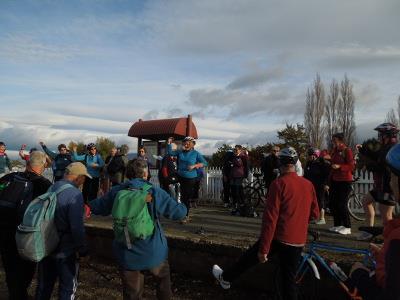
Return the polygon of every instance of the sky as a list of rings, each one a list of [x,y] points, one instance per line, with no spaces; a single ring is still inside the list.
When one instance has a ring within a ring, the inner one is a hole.
[[[399,81],[400,77],[400,1],[396,0],[288,0],[284,1],[270,0],[185,0],[178,1],[107,0],[0,0],[0,140],[5,141],[9,149],[18,149],[22,143],[35,148],[41,140],[54,149],[58,144],[72,141],[94,142],[98,136],[110,138],[118,144],[127,143],[133,150],[138,140],[127,136],[130,126],[140,118],[144,120],[192,116],[200,137],[196,147],[205,154],[210,154],[223,143],[253,145],[276,141],[276,131],[284,128],[286,123],[303,122],[306,92],[319,72],[327,93],[331,79],[342,80],[346,73],[353,85],[356,99],[355,112],[358,138],[362,139],[373,135],[373,127],[384,121],[388,111],[396,106],[400,91]]]

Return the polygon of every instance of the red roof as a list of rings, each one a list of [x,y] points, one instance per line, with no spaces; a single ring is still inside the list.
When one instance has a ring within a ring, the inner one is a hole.
[[[179,118],[165,119],[144,121],[140,120],[132,125],[128,133],[128,136],[152,140],[163,140],[169,137],[173,137],[177,139],[181,139],[187,136],[191,136],[198,139],[197,131],[195,126],[190,115],[186,118]]]

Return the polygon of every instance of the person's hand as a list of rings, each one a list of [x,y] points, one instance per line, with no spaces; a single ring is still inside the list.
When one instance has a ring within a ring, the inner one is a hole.
[[[197,168],[197,165],[195,164],[196,165],[192,165],[188,166],[188,170],[191,171],[192,171],[192,170]]]
[[[340,165],[338,164],[332,164],[331,168],[332,167],[335,171],[336,170],[340,168]]]
[[[26,148],[26,144],[22,144],[20,150],[25,150]]]
[[[350,270],[349,275],[351,277],[354,271],[359,270],[357,269],[362,269],[367,271],[369,273],[371,270],[361,263],[359,262],[355,262],[357,263],[354,263]]]
[[[258,252],[258,259],[260,263],[264,263],[268,261],[268,259],[267,254],[264,254],[260,252]]]

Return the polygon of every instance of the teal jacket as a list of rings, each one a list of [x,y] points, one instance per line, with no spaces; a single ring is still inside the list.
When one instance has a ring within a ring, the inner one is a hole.
[[[155,228],[153,235],[143,240],[137,240],[133,245],[132,249],[128,249],[125,245],[113,241],[113,252],[119,266],[125,270],[147,270],[158,266],[168,258],[168,247],[165,235],[159,220],[160,216],[174,220],[182,220],[186,215],[187,210],[185,204],[179,203],[163,190],[154,186],[149,190],[152,195],[153,200],[148,205],[149,211],[155,221]],[[151,184],[143,179],[133,179],[114,187],[102,197],[91,201],[89,205],[93,214],[107,216],[111,214],[114,201],[118,192],[123,189],[130,187],[135,188],[140,188],[145,184]]]
[[[198,177],[198,174],[196,169],[189,171],[188,168],[190,166],[198,163],[202,163],[204,168],[208,165],[207,162],[201,154],[197,151],[193,149],[189,151],[185,151],[179,150],[173,151],[172,148],[171,144],[167,144],[167,154],[174,156],[177,156],[178,160],[178,175],[182,177],[187,178],[193,179]]]
[[[11,162],[9,158],[5,152],[3,155],[0,155],[0,174],[3,173],[5,173],[5,168],[7,167],[11,172]]]
[[[72,157],[74,161],[79,161],[85,164],[87,168],[89,175],[90,175],[94,178],[99,178],[101,170],[104,165],[104,162],[100,155],[101,154],[95,154],[97,155],[93,156],[89,154],[78,155],[76,152],[72,152]],[[92,167],[93,162],[94,163],[98,165],[97,167]]]

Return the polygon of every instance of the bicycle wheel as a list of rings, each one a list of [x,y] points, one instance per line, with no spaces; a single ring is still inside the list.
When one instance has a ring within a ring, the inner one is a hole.
[[[347,205],[348,210],[350,215],[356,220],[360,221],[364,221],[365,219],[365,215],[362,202],[365,195],[362,193],[351,193],[348,200]]]
[[[257,189],[251,188],[246,188],[244,191],[244,196],[246,201],[251,204],[253,208],[254,208],[258,207],[261,201],[261,197],[262,197],[261,193]]]

